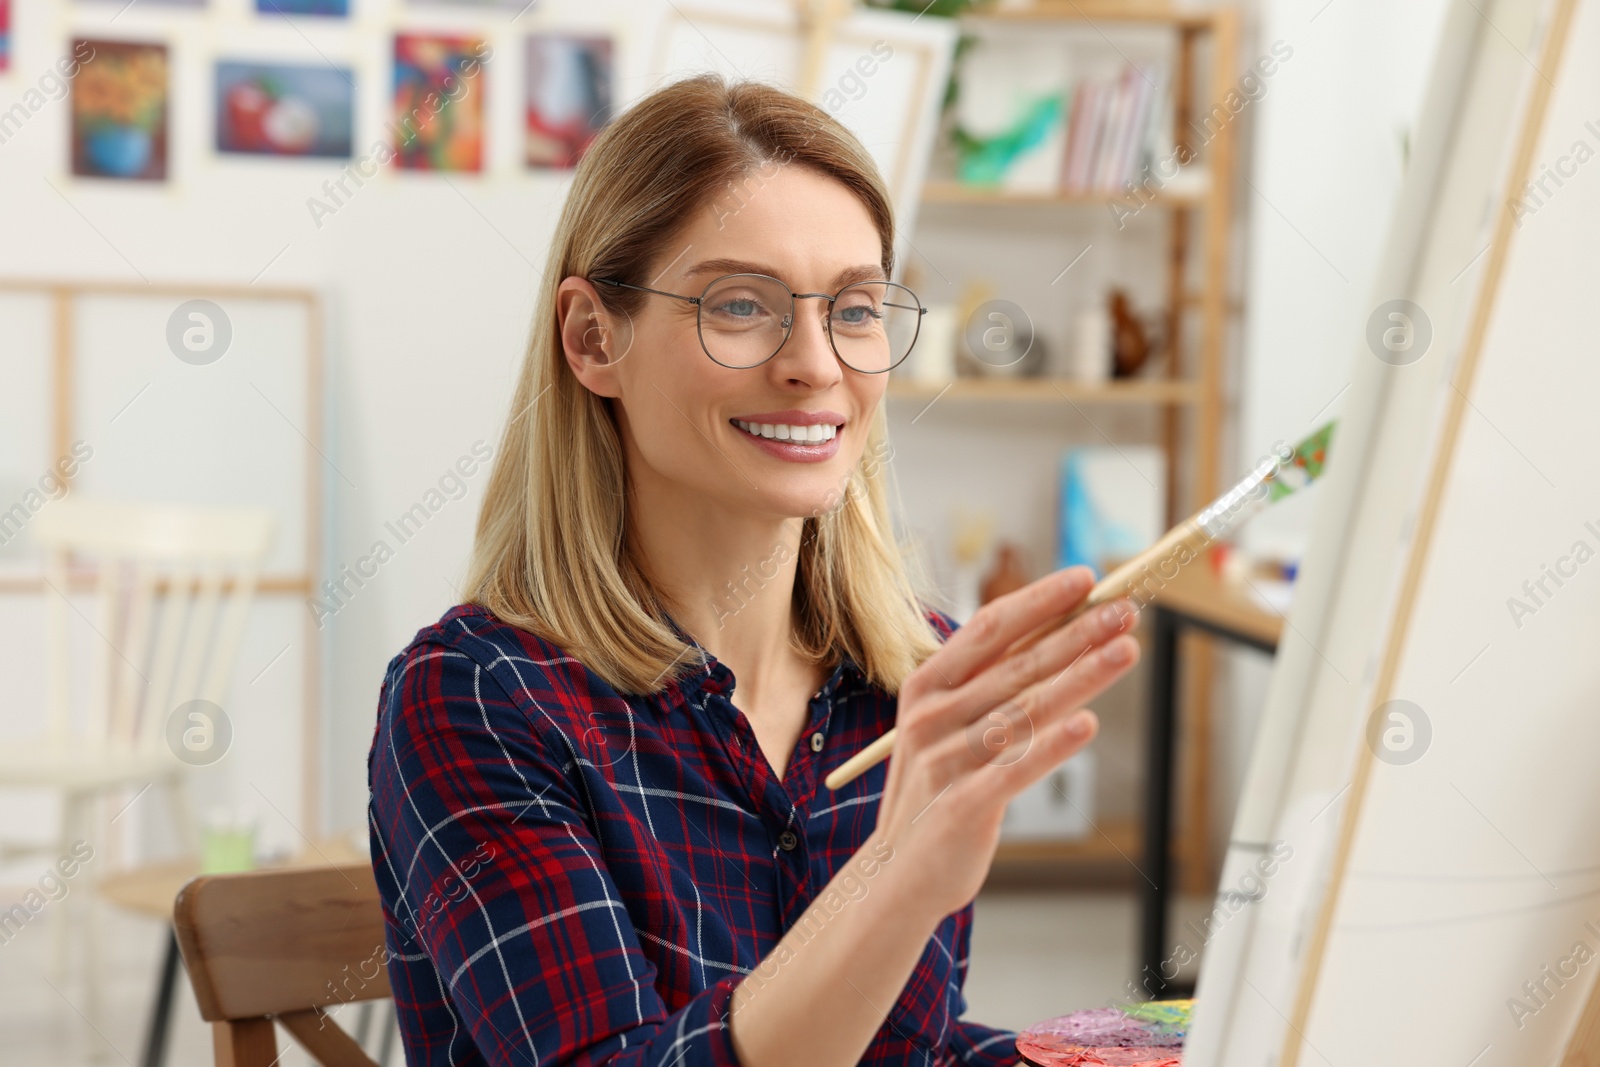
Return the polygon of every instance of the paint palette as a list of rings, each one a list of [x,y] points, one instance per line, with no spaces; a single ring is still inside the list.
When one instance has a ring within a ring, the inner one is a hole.
[[[1192,998],[1083,1010],[1038,1023],[1019,1034],[1016,1047],[1025,1062],[1036,1067],[1181,1067],[1183,1040],[1189,1025],[1193,1002]]]

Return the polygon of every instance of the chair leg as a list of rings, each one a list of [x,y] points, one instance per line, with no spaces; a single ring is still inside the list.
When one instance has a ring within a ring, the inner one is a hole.
[[[82,901],[84,917],[84,1015],[93,1027],[102,1032],[107,1029],[104,990],[104,973],[105,969],[103,925],[104,913],[103,903],[96,894],[91,894]],[[104,1045],[95,1045],[100,1054],[97,1059],[107,1059]]]
[[[177,830],[181,854],[199,857],[201,846],[199,829],[186,774],[178,771],[167,779],[165,785],[174,825]]]
[[[105,997],[104,908],[98,888],[105,867],[110,861],[110,840],[115,828],[109,821],[107,802],[112,795],[100,792],[84,794],[78,807],[76,825],[70,835],[74,841],[81,839],[95,847],[98,863],[91,861],[74,880],[76,884],[70,896],[77,896],[82,941],[84,1014],[93,1027],[103,1032],[106,1028]],[[96,1060],[105,1060],[111,1051],[102,1044],[96,1044]],[[108,855],[100,855],[104,845]]]
[[[278,1059],[272,1020],[262,1017],[249,1019],[230,1021],[217,1021],[212,1024],[215,1067],[268,1067]]]
[[[59,904],[51,915],[52,947],[49,965],[49,978],[59,984],[65,981],[67,969],[69,945],[69,932],[73,924],[70,920],[73,907],[71,903],[72,890]],[[81,794],[68,792],[62,794],[62,805],[55,859],[69,855],[74,836],[82,822],[81,809],[87,799]]]

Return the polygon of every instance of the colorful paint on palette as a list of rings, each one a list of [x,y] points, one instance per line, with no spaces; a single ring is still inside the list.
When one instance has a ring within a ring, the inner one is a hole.
[[[1016,1047],[1026,1063],[1042,1067],[1181,1067],[1183,1040],[1188,1028],[1193,1002],[1188,999],[1144,1003],[1079,1011],[1038,1023],[1019,1034]]]

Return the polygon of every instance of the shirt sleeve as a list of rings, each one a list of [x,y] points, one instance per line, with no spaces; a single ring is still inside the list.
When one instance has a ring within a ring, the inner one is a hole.
[[[654,988],[656,975],[585,818],[575,782],[564,774],[575,755],[552,724],[544,741],[526,715],[478,662],[462,651],[439,644],[419,644],[394,663],[385,681],[369,773],[375,868],[390,922],[393,954],[425,953],[437,976],[437,989],[402,988],[406,971],[391,965],[409,1063],[458,1062],[455,1053],[466,1036],[487,1064],[547,1067],[606,1064],[616,1067],[738,1067],[726,1020],[739,975],[730,975],[671,1011]],[[416,1021],[451,1009],[448,1035],[422,1032],[432,1028]],[[454,1033],[457,1017],[466,1034]]]
[[[947,1045],[958,1063],[975,1067],[1011,1067],[1021,1062],[1016,1046],[1017,1033],[957,1018]],[[958,988],[963,992],[960,1007],[962,1014],[965,1010],[964,991],[969,962],[973,904],[968,903],[958,927],[955,956]]]

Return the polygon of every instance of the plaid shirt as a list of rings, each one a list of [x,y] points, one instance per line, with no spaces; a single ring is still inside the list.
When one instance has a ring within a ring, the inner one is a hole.
[[[469,605],[453,608],[388,665],[368,767],[373,861],[387,928],[386,961],[409,1065],[657,1065],[715,1067],[738,1064],[727,1022],[733,990],[771,951],[872,832],[886,775],[883,763],[835,794],[821,784],[823,776],[891,726],[897,703],[845,657],[809,704],[807,722],[781,782],[773,774],[747,721],[732,703],[734,677],[706,652],[702,671],[645,697],[622,696],[561,649]],[[860,1063],[873,1065],[1016,1064],[1015,1033],[961,1021],[972,915],[971,903],[942,920]],[[928,612],[942,640],[958,625],[948,614]]]

